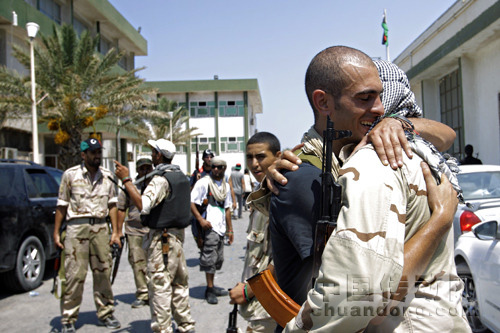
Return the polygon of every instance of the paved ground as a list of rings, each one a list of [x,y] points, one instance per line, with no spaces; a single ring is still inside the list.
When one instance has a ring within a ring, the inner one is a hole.
[[[0,326],[2,332],[59,332],[61,328],[60,319],[59,301],[50,293],[52,286],[52,278],[46,278],[43,284],[36,291],[38,296],[32,296],[28,293],[16,294],[10,294],[0,289]],[[196,331],[200,333],[209,332],[225,332],[228,324],[229,312],[233,309],[228,296],[219,298],[219,305],[210,305],[204,300],[205,282],[204,273],[199,271],[199,253],[189,228],[186,231],[186,240],[184,246],[189,273],[190,299],[192,314],[196,322]],[[112,332],[151,332],[149,307],[144,307],[137,309],[132,309],[130,305],[135,299],[134,294],[135,288],[132,271],[129,265],[124,251],[120,265],[119,273],[113,285],[113,289],[116,302],[115,315],[121,323],[121,328]],[[233,221],[235,240],[232,246],[225,246],[225,260],[222,270],[215,275],[215,283],[217,287],[232,288],[241,277],[246,241],[245,233],[248,223],[248,212],[244,212],[243,218]],[[92,279],[89,272],[86,281],[82,305],[76,326],[77,332],[111,332],[108,328],[98,327],[92,295]],[[246,327],[246,322],[238,315],[238,326],[243,332]]]

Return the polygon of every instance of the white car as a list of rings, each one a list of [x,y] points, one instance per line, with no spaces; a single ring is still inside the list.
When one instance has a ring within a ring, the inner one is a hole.
[[[464,198],[467,205],[463,204],[459,204],[453,221],[454,237],[455,243],[462,234],[471,230],[472,226],[480,222],[496,220],[500,222],[500,165],[464,165],[460,167],[460,173],[457,175],[459,183],[462,188]]]
[[[495,332],[500,332],[500,234],[497,221],[489,221],[476,224],[471,228],[473,232],[467,232],[460,236],[455,247],[455,260],[458,274],[464,282],[464,290],[462,300],[462,304],[468,320],[473,332],[488,332],[489,329]]]

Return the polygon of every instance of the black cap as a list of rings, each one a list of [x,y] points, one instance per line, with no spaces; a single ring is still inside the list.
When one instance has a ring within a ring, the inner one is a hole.
[[[81,142],[80,148],[82,152],[86,151],[87,149],[91,151],[92,151],[103,148],[100,142],[100,141],[94,138],[90,138],[86,140]]]
[[[202,158],[204,159],[206,157],[210,155],[213,158],[215,156],[213,152],[209,149],[207,149],[203,151],[203,155]]]

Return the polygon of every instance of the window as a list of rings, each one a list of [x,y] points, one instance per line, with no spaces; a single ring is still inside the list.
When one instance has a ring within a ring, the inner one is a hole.
[[[201,101],[197,102],[190,102],[190,116],[193,117],[199,118],[206,117],[214,117],[215,115],[215,102],[211,101],[205,102],[207,101]]]
[[[230,117],[239,116],[243,117],[244,115],[244,102],[242,101],[219,101],[219,115],[223,117]]]
[[[441,117],[441,121],[455,130],[457,137],[451,148],[447,152],[453,156],[459,158],[463,150],[464,134],[464,130],[462,121],[461,86],[459,70],[456,70],[442,78],[439,82],[440,103]]]
[[[127,70],[127,62],[128,64],[127,59],[128,61],[127,56],[125,53],[124,56],[120,58],[119,62],[118,63],[119,66],[124,69]]]
[[[221,152],[225,152],[229,153],[234,152],[244,152],[245,150],[245,144],[244,137],[221,137]]]
[[[86,30],[90,30],[84,23],[76,18],[74,18],[73,21],[73,26],[75,30],[79,36]]]
[[[110,49],[113,48],[113,44],[112,43],[101,36],[100,39],[100,53],[103,54],[107,54]]]
[[[213,137],[198,137],[198,150],[200,153],[200,157],[201,159],[201,154],[204,150],[209,149],[215,152],[216,150],[215,138]],[[191,150],[192,152],[196,152],[196,138],[191,138]]]
[[[58,193],[58,188],[56,183],[52,179],[50,175],[43,170],[37,169],[26,169],[28,175],[26,185],[27,183],[29,198],[40,197],[57,197]]]
[[[59,24],[61,24],[61,6],[53,0],[39,0],[39,7],[38,9],[44,14]]]

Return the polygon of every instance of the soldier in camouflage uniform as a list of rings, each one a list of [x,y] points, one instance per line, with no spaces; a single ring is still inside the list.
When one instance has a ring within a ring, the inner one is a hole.
[[[100,142],[93,138],[82,142],[80,147],[83,163],[66,170],[62,176],[58,199],[55,220],[54,239],[56,246],[65,250],[66,291],[61,298],[61,307],[63,332],[75,332],[74,324],[77,319],[82,299],[83,289],[89,263],[91,268],[94,284],[94,299],[96,306],[99,325],[114,329],[120,327],[118,320],[113,316],[114,302],[110,281],[111,265],[112,261],[110,249],[110,245],[114,243],[121,245],[117,225],[117,215],[115,185],[108,177],[112,177],[112,173],[108,170],[101,167],[102,149]],[[67,224],[66,235],[63,242],[60,238],[59,231],[61,224],[66,217]],[[106,220],[106,216],[110,217],[113,229],[110,241],[110,231]]]
[[[326,116],[331,117],[337,128],[352,130],[352,137],[332,141],[333,155],[332,173],[342,186],[342,208],[339,214],[337,228],[329,239],[322,256],[322,264],[314,288],[310,289],[299,313],[284,329],[288,332],[310,331],[319,332],[344,331],[386,332],[425,331],[470,332],[461,307],[461,290],[463,286],[456,274],[453,259],[453,238],[450,229],[457,203],[456,192],[448,185],[447,198],[439,207],[434,205],[431,190],[438,188],[427,167],[422,164],[420,156],[415,156],[411,159],[403,155],[400,169],[392,170],[379,162],[373,146],[369,145],[353,152],[355,144],[363,139],[371,123],[385,112],[380,100],[382,86],[376,68],[369,57],[357,50],[344,47],[333,47],[320,52],[311,63],[306,74],[306,90],[315,114],[315,125],[303,136],[304,146],[298,156],[314,165],[320,164],[323,155],[322,138],[317,134],[326,128]],[[278,220],[273,218],[286,211],[288,217],[296,212],[289,209],[299,202],[305,206],[300,194],[306,186],[298,182],[296,177],[308,176],[312,179],[322,171],[306,166],[290,177],[287,192],[280,189],[280,200],[285,203],[276,208],[276,196],[271,200],[271,225],[274,259],[279,269],[278,250],[284,253],[284,242],[279,239],[283,229],[289,230],[292,223],[296,225],[297,219]],[[437,225],[439,238],[431,243],[435,236],[427,232],[426,237],[419,237],[418,247],[414,241],[428,225]],[[412,125],[407,119],[401,118],[403,127]],[[442,184],[448,184],[446,177],[441,177]],[[290,258],[290,251],[282,259]],[[400,279],[404,286],[397,286]]]
[[[118,229],[122,230],[123,223],[128,210],[128,216],[125,222],[125,232],[129,248],[128,257],[129,262],[133,270],[136,289],[136,300],[131,304],[132,308],[137,308],[148,304],[149,300],[147,282],[147,262],[146,253],[143,247],[144,236],[149,232],[149,228],[142,225],[140,217],[140,212],[130,199],[125,191],[121,191],[118,197]],[[145,156],[138,159],[136,164],[138,179],[153,171],[152,162],[150,157]],[[140,191],[144,189],[149,181],[146,179],[136,186]]]
[[[252,332],[273,333],[276,326],[276,322],[271,317],[255,297],[249,284],[245,282],[248,278],[266,269],[273,269],[272,264],[272,255],[269,228],[269,216],[267,208],[261,211],[253,201],[251,193],[247,202],[252,207],[247,232],[247,246],[243,271],[242,276],[242,281],[232,288],[229,294],[231,299],[230,304],[240,304],[239,311],[240,315],[249,322],[245,332]],[[260,184],[263,181],[268,167],[281,155],[279,140],[273,134],[266,132],[258,132],[250,138],[247,143],[246,152],[247,166]]]
[[[188,279],[187,267],[183,251],[184,229],[175,228],[161,229],[150,228],[149,232],[145,237],[144,246],[147,250],[147,271],[149,279],[149,296],[152,318],[151,329],[156,332],[172,332],[172,313],[180,333],[193,333],[195,323],[190,314]],[[138,192],[131,182],[126,180],[129,173],[127,168],[115,161],[116,167],[115,173],[122,180],[134,204],[140,209],[143,216],[149,215],[152,210],[164,202],[171,194],[169,183],[164,176],[154,175],[142,195]],[[155,171],[177,172],[181,169],[176,165],[171,164],[175,151],[175,145],[169,141],[164,139],[148,141],[152,148],[152,157],[155,167]],[[165,255],[168,259],[165,266]],[[166,254],[162,249],[166,249]]]

